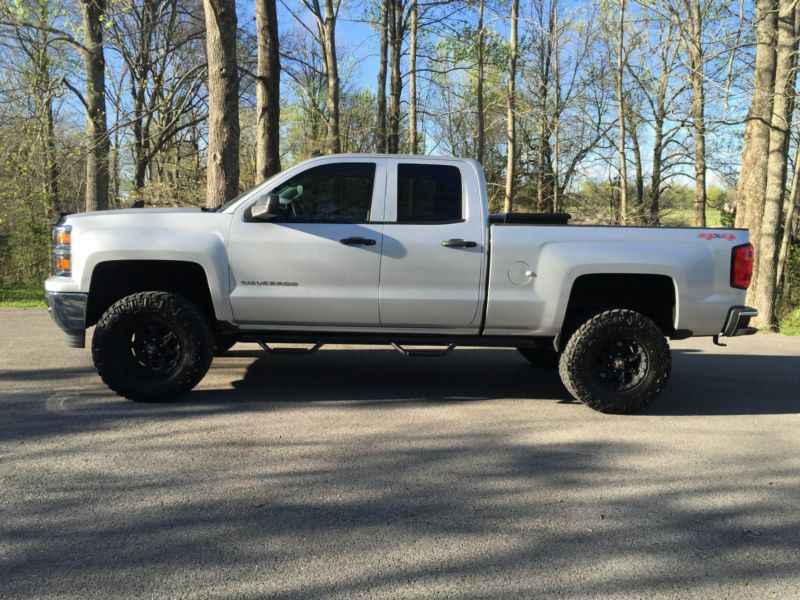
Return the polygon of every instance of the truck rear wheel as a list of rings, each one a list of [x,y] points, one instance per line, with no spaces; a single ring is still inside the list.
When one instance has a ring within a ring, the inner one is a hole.
[[[637,312],[625,309],[615,309],[598,313],[580,325],[570,337],[559,361],[559,373],[565,386],[572,396],[594,409],[606,413],[628,413],[642,408],[652,402],[662,391],[669,377],[671,366],[671,354],[665,337],[652,320]]]
[[[179,295],[157,291],[135,293],[117,301],[102,315],[95,329],[92,345],[92,354],[95,365],[102,379],[111,390],[131,400],[148,402],[170,400],[190,390],[204,377],[210,366],[214,352],[215,340],[207,319],[194,303]]]

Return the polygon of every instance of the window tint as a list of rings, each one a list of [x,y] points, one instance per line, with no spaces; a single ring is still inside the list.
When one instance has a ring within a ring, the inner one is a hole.
[[[398,222],[440,222],[462,220],[462,198],[461,177],[459,169],[453,166],[414,164],[398,164],[397,216]]]
[[[375,163],[332,163],[311,168],[293,177],[270,192],[279,195],[283,215],[288,221],[303,222],[369,222],[373,187],[376,167]]]

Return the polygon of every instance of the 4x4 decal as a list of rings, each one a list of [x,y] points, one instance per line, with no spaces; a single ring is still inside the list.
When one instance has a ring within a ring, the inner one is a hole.
[[[721,239],[732,240],[736,239],[736,236],[732,234],[722,233],[717,233],[703,232],[698,235],[699,238],[703,238],[707,240],[717,239]]]

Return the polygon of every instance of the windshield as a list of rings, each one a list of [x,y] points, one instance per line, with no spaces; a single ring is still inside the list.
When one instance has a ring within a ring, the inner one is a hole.
[[[211,209],[211,212],[222,212],[243,198],[249,194],[254,190],[250,189],[240,194],[234,198],[223,204],[215,208]]]

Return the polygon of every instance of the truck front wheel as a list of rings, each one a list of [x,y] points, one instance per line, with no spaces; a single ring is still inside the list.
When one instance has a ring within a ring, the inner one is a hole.
[[[194,303],[179,295],[157,291],[135,293],[117,301],[102,315],[95,329],[92,345],[92,356],[99,374],[109,389],[133,401],[163,401],[170,400],[192,389],[203,377],[209,369],[215,349],[215,340],[207,319]]]
[[[652,320],[637,312],[625,309],[615,309],[598,313],[580,325],[570,337],[559,361],[559,373],[565,386],[572,396],[594,409],[606,413],[626,413],[635,411],[651,403],[662,391],[669,377],[671,366],[671,354],[665,337]]]

